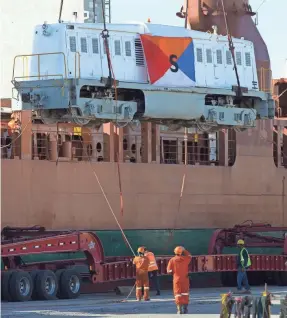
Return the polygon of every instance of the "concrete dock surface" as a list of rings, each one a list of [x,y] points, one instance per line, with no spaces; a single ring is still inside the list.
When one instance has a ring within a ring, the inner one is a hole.
[[[73,300],[32,301],[26,302],[1,302],[1,317],[5,318],[12,317],[43,318],[47,316],[52,316],[56,318],[69,317],[120,317],[124,316],[129,317],[155,317],[159,318],[170,317],[177,317],[172,291],[163,291],[161,296],[154,296],[154,292],[151,290],[151,301],[147,302],[136,302],[134,293],[125,301],[126,296],[118,296],[113,293],[83,295],[77,299]],[[189,317],[198,318],[212,318],[219,317],[220,309],[220,295],[229,291],[227,288],[204,288],[200,289],[190,289]],[[287,293],[287,287],[268,286],[268,290],[274,294],[272,310],[272,317],[279,317],[280,307],[280,299],[285,297]],[[252,289],[252,295],[258,296],[263,292],[264,287],[257,287]]]

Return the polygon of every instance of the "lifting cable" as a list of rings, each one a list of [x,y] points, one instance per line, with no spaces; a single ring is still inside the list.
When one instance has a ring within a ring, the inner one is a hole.
[[[108,88],[112,88],[111,81],[113,78],[113,87],[115,92],[115,96],[116,108],[117,106],[117,98],[118,100],[117,87],[116,80],[112,64],[108,38],[109,38],[109,32],[106,25],[105,8],[104,6],[105,4],[104,0],[102,0],[102,13],[104,28],[102,32],[102,36],[105,48],[105,51],[107,56],[107,60],[109,72],[108,82],[106,86]],[[121,183],[121,179],[119,161],[119,157],[118,155],[117,164],[119,181],[120,199],[120,205],[121,215],[123,218],[123,199]],[[124,242],[130,247],[130,245],[125,235],[123,235]],[[117,115],[118,113],[116,111],[116,122],[117,120]]]
[[[225,10],[224,1],[225,0],[221,0],[223,12],[225,24],[227,34],[229,45],[229,49],[231,53],[233,61],[234,67],[234,69],[238,86],[238,89],[236,90],[236,94],[239,99],[241,99],[242,95],[242,91],[240,81],[237,67],[236,62],[234,51],[235,48],[233,42],[232,37],[229,31],[227,19],[227,14]]]
[[[187,128],[185,128],[184,143],[185,141],[185,152],[184,173],[183,175],[181,188],[180,195],[178,203],[178,207],[176,215],[175,214],[174,225],[173,230],[172,230],[170,235],[170,239],[174,239],[174,235],[177,224],[177,218],[179,214],[180,210],[181,202],[185,185],[186,173],[188,162],[188,150],[187,143],[188,137],[187,132]]]
[[[106,86],[107,88],[111,88],[112,86],[112,78],[113,80],[113,84],[115,92],[115,100],[117,104],[117,88],[115,76],[111,60],[109,45],[109,41],[108,40],[109,36],[109,32],[106,25],[105,8],[105,2],[106,1],[102,0],[102,13],[104,28],[101,34],[103,39],[106,53],[107,57],[108,68],[109,72],[108,81]]]
[[[58,22],[61,23],[62,21],[61,22],[62,14],[63,4],[64,0],[61,0],[59,13]]]

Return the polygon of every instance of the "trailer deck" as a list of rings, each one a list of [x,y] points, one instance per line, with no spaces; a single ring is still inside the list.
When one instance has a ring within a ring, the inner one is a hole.
[[[88,278],[93,284],[100,283],[120,282],[129,279],[135,279],[135,269],[130,256],[122,257],[105,257],[101,241],[93,232],[75,231],[46,231],[43,227],[23,228],[6,228],[2,232],[2,243],[1,250],[4,267],[2,274],[2,299],[10,301],[36,299],[77,298],[80,294],[81,281],[83,277]],[[233,285],[235,277],[234,275],[237,270],[236,255],[228,254],[216,254],[214,255],[205,255],[193,256],[189,268],[189,273],[201,273],[214,272],[221,273],[223,286]],[[273,276],[278,285],[287,285],[287,276],[286,267],[287,257],[285,253],[286,239],[273,238],[274,246],[283,248],[283,255],[263,255],[255,254],[251,255],[252,264],[248,272],[266,272]],[[40,254],[84,252],[86,258],[27,263],[22,261],[22,256]],[[209,247],[210,251],[223,251],[223,247],[233,245],[227,240],[233,232],[227,229],[215,232]],[[162,276],[168,275],[166,270],[169,259],[173,256],[156,256],[159,269],[158,274]],[[250,235],[250,227],[246,230],[246,225],[244,231],[241,227],[241,235],[247,232],[249,237],[254,238],[261,246],[265,240],[268,247],[272,246],[272,239],[263,238],[259,240],[258,235]],[[73,265],[86,265],[89,269],[87,274],[76,272]],[[220,249],[211,247],[218,246],[218,238],[220,238]],[[237,240],[237,235],[232,235],[233,241]],[[275,229],[267,226],[269,232]],[[283,231],[282,227],[274,230]],[[262,224],[258,229],[262,230]],[[239,233],[237,225],[236,233]],[[226,242],[222,241],[225,236]]]

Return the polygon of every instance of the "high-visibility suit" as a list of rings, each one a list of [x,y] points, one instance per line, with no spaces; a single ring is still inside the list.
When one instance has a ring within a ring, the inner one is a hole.
[[[148,257],[148,258],[150,262],[148,271],[149,279],[152,280],[154,286],[157,292],[157,295],[160,295],[160,291],[158,279],[157,273],[158,275],[158,267],[155,256],[152,252],[146,250],[145,252],[145,256]]]
[[[143,256],[136,256],[133,261],[133,265],[134,263],[136,267],[136,296],[137,300],[141,300],[142,296],[142,287],[144,287],[144,300],[149,300],[149,281],[148,272],[149,264],[149,260],[146,256],[142,255]]]
[[[237,243],[238,247],[239,247],[239,251],[237,259],[237,266],[238,270],[237,277],[237,289],[240,291],[242,289],[242,285],[244,285],[246,292],[250,293],[250,287],[248,281],[248,277],[246,271],[251,265],[251,260],[249,254],[247,250],[244,246],[244,241],[240,238]]]
[[[187,313],[187,308],[189,301],[189,285],[188,268],[191,261],[191,254],[182,247],[179,247],[174,250],[177,255],[170,259],[167,267],[167,271],[169,274],[173,274],[173,289],[175,300],[176,306],[177,304],[178,313]],[[181,249],[181,253],[176,253],[177,249]]]

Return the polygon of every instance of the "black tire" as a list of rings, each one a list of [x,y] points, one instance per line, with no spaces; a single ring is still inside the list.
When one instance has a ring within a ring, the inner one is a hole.
[[[280,276],[281,286],[287,286],[287,273],[286,271],[282,271],[281,273],[280,271]]]
[[[45,271],[39,271],[39,272],[35,274],[35,285],[36,295],[37,299],[44,300],[51,300],[56,299],[56,297],[58,289],[58,281],[56,276],[53,271],[47,270],[43,270]]]
[[[57,278],[58,284],[58,288],[57,297],[60,298],[60,290],[61,288],[60,283],[61,277],[63,273],[65,270],[66,269],[60,269],[56,271],[55,274]]]
[[[235,272],[229,271],[231,272],[225,272],[225,275],[226,287],[235,287],[237,285],[236,281],[236,277],[237,273]]]
[[[228,287],[228,279],[226,273],[227,272],[221,272],[221,282],[223,287]]]
[[[1,274],[1,299],[5,301],[12,301],[12,298],[9,289],[10,284],[10,280],[12,276],[12,274],[16,271],[12,271],[8,270],[10,271],[3,271]]]
[[[37,300],[39,299],[38,296],[36,288],[36,278],[39,272],[40,274],[41,270],[33,270],[35,271],[31,271],[30,274],[31,277],[33,281],[34,286],[33,291],[31,297],[32,300]]]
[[[9,283],[9,291],[12,298],[12,301],[27,301],[31,299],[31,297],[33,290],[33,282],[31,277],[29,273],[27,272],[22,271],[13,272]]]
[[[60,292],[58,293],[58,297],[61,299],[73,299],[78,298],[80,294],[81,284],[81,275],[74,270],[67,269],[69,270],[65,270],[60,274],[59,287]]]

